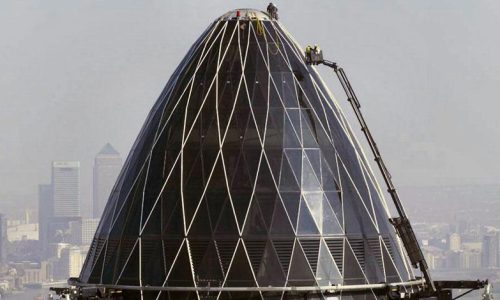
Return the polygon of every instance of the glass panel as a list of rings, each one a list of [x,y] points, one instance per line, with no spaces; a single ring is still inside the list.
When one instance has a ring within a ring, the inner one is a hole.
[[[285,109],[284,138],[284,148],[300,148],[301,144],[300,139],[301,141],[300,118],[299,111],[296,109]]]
[[[281,194],[281,198],[285,206],[288,215],[293,225],[293,228],[296,229],[298,220],[298,211],[301,197],[300,192],[282,192]]]
[[[186,268],[192,263],[190,261],[186,241],[182,246],[176,260],[175,261],[171,271],[168,277],[166,286],[171,286],[190,287],[194,286],[193,278],[191,272],[190,268]]]
[[[292,73],[284,72],[283,71],[281,79],[282,91],[281,95],[286,108],[294,108],[298,107],[298,102]]]
[[[256,286],[256,283],[254,279],[250,263],[242,243],[240,242],[238,246],[232,263],[229,270],[226,281],[225,286],[245,287],[252,286]]]
[[[285,285],[286,277],[281,265],[278,257],[272,243],[269,241],[266,246],[258,272],[256,272],[257,282],[262,286],[277,286],[277,287]],[[247,251],[248,249],[248,243],[247,245]]]
[[[284,121],[284,143],[283,141],[284,148],[299,148],[301,147],[300,138],[299,140],[300,128],[300,123],[297,124],[297,126],[294,126],[290,118],[290,115],[293,115],[295,110],[287,110],[287,114],[285,114]]]
[[[277,199],[275,206],[271,230],[271,234],[275,237],[281,235],[289,237],[294,236],[294,231],[290,222],[289,218],[281,201],[281,199]]]
[[[320,231],[321,232],[323,232],[323,193],[319,192],[319,193],[315,192],[311,192],[309,193],[305,193],[303,196],[307,203],[307,207],[309,210],[314,220]]]
[[[354,253],[349,243],[346,241],[344,252],[344,268],[343,266],[344,274],[344,284],[348,285],[349,284],[363,284],[367,283],[364,276],[362,271],[361,266]]]
[[[166,276],[165,267],[164,257],[165,256],[161,255],[163,251],[162,241],[159,239],[147,239],[141,238],[142,272],[142,285],[158,286],[162,285]]]
[[[325,235],[336,235],[334,234],[340,235],[344,234],[344,233],[340,224],[328,201],[328,200],[324,194],[323,193],[323,198],[322,207],[323,211],[322,222],[322,233]]]
[[[261,211],[257,201],[254,199],[250,207],[243,232],[244,236],[267,235],[267,228],[265,223],[263,219]]]
[[[331,255],[325,242],[321,240],[319,252],[318,267],[317,265],[316,279],[321,287],[322,286],[338,284],[342,284],[342,277]]]
[[[321,186],[318,178],[308,159],[304,153],[303,155],[302,164],[303,168],[302,177],[302,190],[305,191],[319,191],[321,190]]]
[[[311,214],[304,199],[305,198],[301,198],[299,210],[299,216],[297,232],[298,235],[314,235],[319,234],[319,231]]]
[[[302,249],[298,241],[296,241],[292,257],[291,262],[288,278],[288,286],[308,286],[315,285],[315,278],[313,274],[312,270]]]

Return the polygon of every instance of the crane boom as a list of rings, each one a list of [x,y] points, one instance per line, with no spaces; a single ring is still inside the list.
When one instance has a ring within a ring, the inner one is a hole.
[[[337,76],[347,96],[347,99],[352,107],[366,139],[374,156],[374,159],[379,169],[386,184],[388,193],[390,194],[399,216],[395,218],[391,218],[390,221],[401,239],[411,262],[414,268],[419,268],[426,282],[426,288],[430,293],[434,293],[436,288],[431,278],[428,266],[417,239],[407,216],[389,172],[380,153],[380,152],[360,109],[361,105],[347,76],[344,70],[335,63],[324,59],[322,52],[317,46],[313,47],[308,46],[306,50],[306,63],[314,65],[323,64],[333,69]]]

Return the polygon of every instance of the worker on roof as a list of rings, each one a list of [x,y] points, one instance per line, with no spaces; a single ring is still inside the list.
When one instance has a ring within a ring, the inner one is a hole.
[[[272,19],[278,20],[278,9],[271,1],[267,7],[267,11],[269,15],[271,18]]]

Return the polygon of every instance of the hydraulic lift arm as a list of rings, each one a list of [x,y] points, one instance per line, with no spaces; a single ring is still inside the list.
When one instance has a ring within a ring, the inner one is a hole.
[[[408,219],[396,189],[392,181],[391,176],[385,164],[375,141],[360,110],[361,105],[350,83],[344,70],[334,62],[323,59],[322,51],[316,46],[314,47],[308,46],[306,50],[306,63],[314,65],[323,64],[333,69],[337,76],[347,96],[347,100],[349,101],[360,124],[362,130],[370,147],[381,173],[387,186],[387,190],[391,196],[399,216],[400,217],[390,219],[403,243],[412,264],[414,268],[419,268],[426,282],[426,290],[431,293],[435,292],[436,288],[431,278],[429,269],[414,232]]]
[[[424,288],[419,294],[417,298],[435,297],[439,300],[443,299],[454,300],[459,298],[474,290],[485,288],[485,294],[492,292],[487,280],[482,281],[478,280],[474,281],[432,281],[428,266],[417,239],[409,221],[392,180],[391,176],[382,158],[379,150],[363,116],[360,109],[361,105],[350,83],[344,70],[334,62],[323,59],[323,54],[318,46],[308,46],[305,53],[306,63],[313,65],[323,64],[333,69],[337,76],[344,90],[358,120],[376,161],[398,213],[399,217],[388,219],[395,228],[398,235],[401,239],[411,262],[414,268],[419,268],[425,280],[425,284]],[[451,289],[468,289],[470,290],[452,299]]]

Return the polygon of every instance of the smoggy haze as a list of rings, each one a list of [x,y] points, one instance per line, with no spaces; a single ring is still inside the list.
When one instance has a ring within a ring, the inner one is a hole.
[[[36,199],[37,185],[50,181],[50,161],[55,160],[81,160],[83,210],[91,200],[91,170],[93,157],[106,142],[110,142],[125,158],[146,116],[170,75],[190,46],[211,21],[228,10],[238,7],[266,8],[268,1],[137,1],[121,0],[97,1],[29,0],[23,1],[5,0],[0,2],[0,201],[4,204],[15,200]],[[318,43],[323,48],[328,59],[338,61],[346,70],[356,90],[366,117],[397,183],[403,185],[455,184],[464,182],[481,183],[500,183],[500,165],[496,159],[500,151],[499,100],[500,80],[500,2],[496,1],[303,1],[276,1],[282,22],[301,44]],[[352,116],[342,92],[334,82],[334,75],[323,69],[322,74],[348,115]],[[352,122],[353,126],[359,134],[357,123]]]

